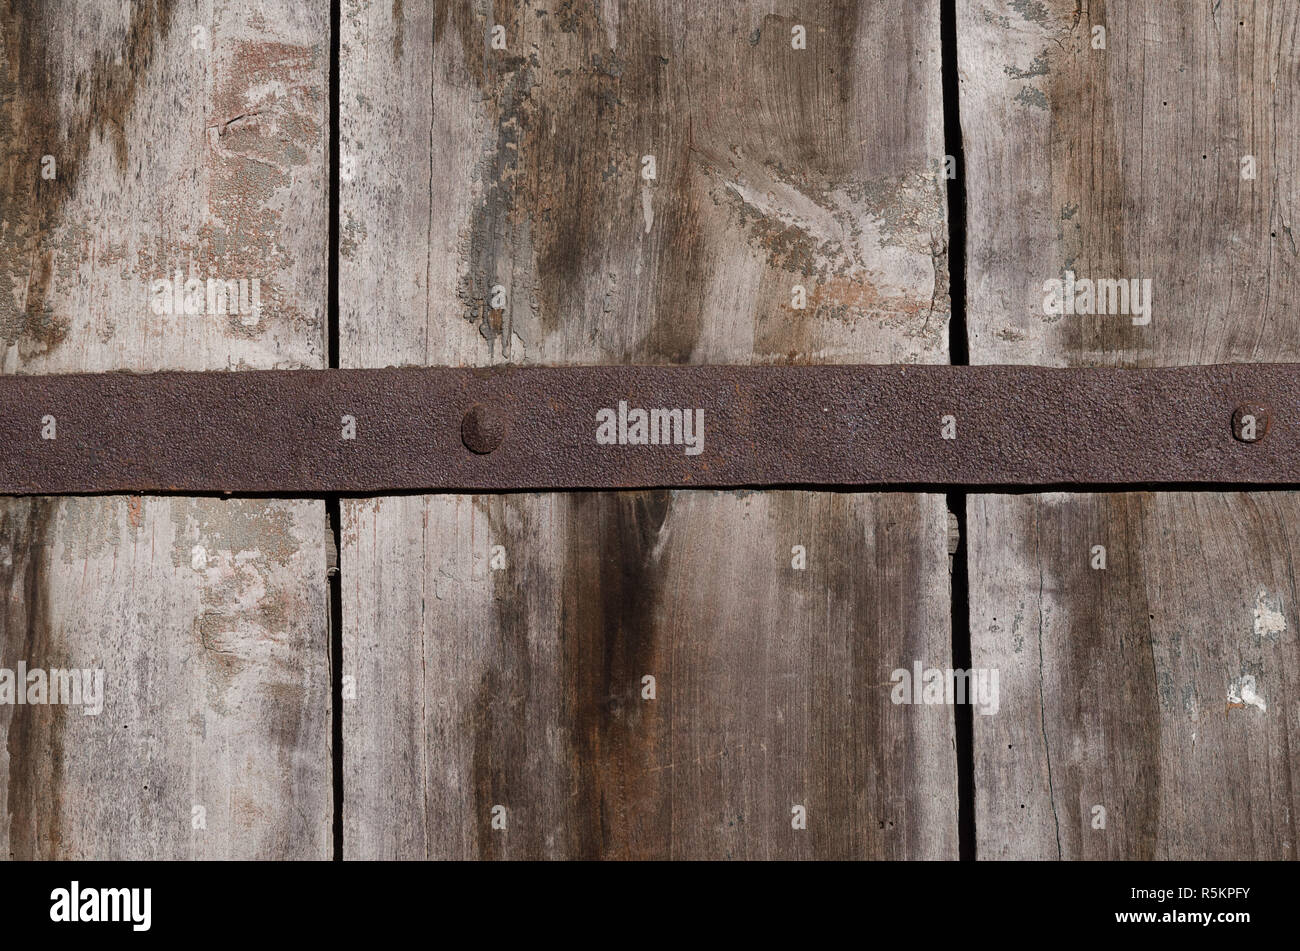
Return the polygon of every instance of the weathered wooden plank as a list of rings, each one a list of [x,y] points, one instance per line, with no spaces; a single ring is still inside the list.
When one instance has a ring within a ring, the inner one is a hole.
[[[939,169],[943,157],[937,2],[869,2],[771,5],[763,15],[741,3],[709,2],[500,5],[490,17],[486,4],[344,4],[341,52],[343,206],[341,210],[341,357],[344,365],[486,363],[500,359],[532,363],[946,362],[946,231]],[[809,306],[792,310],[792,285],[804,285]],[[490,49],[492,26],[504,27],[506,50]],[[806,29],[807,50],[790,48],[795,25]],[[656,179],[643,179],[645,156],[654,156]],[[491,306],[496,285],[502,287],[503,307]]]
[[[186,0],[115,5],[10,1],[0,23],[0,366],[12,373],[323,366],[327,254],[325,146],[327,131],[328,11],[324,5]],[[102,669],[102,712],[92,717],[71,706],[0,704],[0,854],[15,858],[327,857],[331,849],[330,717],[323,503],[110,497],[96,499],[0,500],[0,667]],[[153,282],[176,278],[244,282],[247,309],[219,314],[205,284],[186,313]]]
[[[950,651],[945,505],[937,496],[657,492],[463,497],[433,496],[344,502],[341,562],[344,594],[344,705],[344,850],[347,857],[954,856],[957,848],[952,709],[892,706],[888,674],[915,661],[945,667]],[[945,362],[948,313],[936,3],[778,4],[760,13],[741,3],[480,5],[343,4],[340,304],[343,364]],[[793,806],[808,809],[808,829],[792,829]],[[792,568],[792,546],[807,548],[807,569]],[[656,677],[656,699],[641,697],[645,675]],[[505,50],[492,48],[493,26],[504,26]],[[505,806],[505,829],[492,827],[495,805]],[[807,48],[792,48],[794,27],[803,26]]]
[[[958,5],[961,109],[968,205],[968,315],[971,363],[1144,366],[1300,361],[1300,324],[1289,315],[1300,269],[1290,218],[1300,189],[1300,8],[1287,0],[1258,0],[1201,4],[1183,0],[1112,0],[1103,5],[1064,0],[978,0]],[[1150,279],[1153,305],[1148,325],[1121,314],[1053,316],[1044,313],[1044,281],[1063,278],[1067,270],[1084,279]],[[1093,49],[1095,28],[1104,28],[1105,49]]]
[[[93,706],[0,706],[0,838],[12,858],[124,858],[329,857],[331,817],[328,650],[325,635],[323,512],[318,502],[110,498],[7,500],[0,508],[0,641],[4,668],[103,670],[102,713],[83,715]]]
[[[951,708],[891,705],[889,671],[918,659],[938,665],[947,655],[947,556],[943,497],[772,492],[745,495],[697,491],[616,494],[406,498],[354,504],[344,537],[345,669],[356,678],[357,699],[345,707],[346,837],[351,855],[543,858],[582,857],[661,858],[933,857],[951,855],[956,845]],[[792,568],[791,546],[803,542],[810,552],[807,570]],[[792,829],[792,807],[807,809],[808,830]],[[491,825],[496,806],[505,808],[505,831]],[[505,567],[490,568],[496,543]]]
[[[1001,708],[995,716],[974,716],[978,854],[984,858],[1295,859],[1295,820],[1300,761],[1293,744],[1300,674],[1296,642],[1300,541],[1292,527],[1300,517],[1300,500],[1295,493],[1129,493],[1110,495],[972,496],[968,514],[974,666],[1000,670]],[[1093,569],[1095,544],[1106,547],[1106,569]],[[1105,828],[1095,828],[1097,806],[1104,809]]]
[[[1299,197],[1300,117],[1296,110],[1298,9],[1292,3],[1113,2],[1080,6],[1071,0],[983,2],[959,5],[961,100],[968,196],[968,314],[972,362],[1134,366],[1297,360],[1300,324],[1285,316],[1298,268],[1289,216]],[[968,505],[973,665],[1001,668],[1001,713],[974,717],[977,853],[980,857],[1294,858],[1299,756],[1289,741],[1297,698],[1294,494],[1147,494],[975,496]],[[1045,281],[1076,278],[1151,280],[1150,322],[1140,314],[1045,314]],[[1093,567],[1097,545],[1105,546],[1106,568]],[[1095,28],[1105,27],[1105,49],[1094,48]]]

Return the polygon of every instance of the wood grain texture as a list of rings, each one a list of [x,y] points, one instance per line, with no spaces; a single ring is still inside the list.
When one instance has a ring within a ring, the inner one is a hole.
[[[10,373],[323,366],[327,257],[325,156],[329,51],[327,7],[298,4],[151,0],[122,5],[5,1],[0,34],[0,365]],[[328,857],[331,848],[330,717],[323,503],[299,502],[117,498],[0,500],[0,666],[104,668],[104,712],[92,718],[65,706],[0,706],[0,855],[16,858]],[[260,313],[157,313],[153,281],[175,277],[260,282]],[[193,806],[205,808],[206,828],[195,828]]]
[[[1001,711],[975,719],[978,854],[983,858],[1150,859],[1296,859],[1296,799],[1300,762],[1293,741],[1299,712],[1300,656],[1296,643],[1300,541],[1289,528],[1300,516],[1296,493],[1126,493],[972,497],[968,517],[974,666],[1001,670]],[[1106,546],[1107,569],[1091,568],[1091,546]],[[1106,828],[1093,829],[1093,806],[1106,809]]]
[[[686,491],[573,495],[405,498],[354,503],[344,537],[345,669],[357,679],[357,699],[345,706],[345,842],[356,856],[414,858],[907,858],[952,856],[956,847],[952,709],[891,704],[889,671],[912,663],[941,664],[949,649],[946,537],[933,528],[946,522],[942,496]],[[791,568],[791,546],[803,542],[810,550],[807,570]],[[808,809],[808,830],[791,829],[794,805]],[[505,568],[490,568],[491,546],[505,547]],[[506,829],[490,825],[495,805],[506,807]],[[655,677],[655,699],[643,697],[646,675]]]
[[[357,692],[344,706],[345,857],[955,857],[956,781],[951,708],[893,707],[886,684],[894,667],[946,665],[950,652],[945,506],[940,496],[653,492],[345,500],[343,506],[344,670]],[[446,4],[344,2],[342,39],[340,315],[342,364],[946,362],[947,277],[937,3],[779,4],[759,12],[740,2]],[[657,676],[657,700],[641,700],[641,676]],[[808,807],[808,830],[792,830],[792,805]],[[807,546],[809,569],[790,568],[794,544]],[[503,546],[507,569],[489,569],[490,545]],[[806,286],[808,309],[791,309],[793,284]],[[505,26],[506,50],[491,49],[492,25]],[[805,26],[807,50],[790,48],[793,26]],[[506,829],[491,828],[491,806],[506,807]],[[655,156],[656,180],[639,177],[645,155]],[[492,307],[493,285],[505,289],[504,307]]]
[[[1300,274],[1293,215],[1300,204],[1300,8],[1289,0],[1232,0],[1207,4],[1178,0],[974,0],[958,5],[961,111],[968,199],[968,316],[971,363],[1145,366],[1300,360],[1300,326],[1290,308]],[[1150,278],[1154,303],[1150,325],[1138,326],[1124,315],[1052,316],[1043,314],[1044,282],[1069,270],[1081,278]],[[1105,27],[1106,49],[1092,49],[1092,28]],[[1243,179],[1242,158],[1255,158],[1255,179]]]
[[[342,360],[344,366],[515,363],[947,362],[947,232],[940,169],[943,153],[937,2],[814,3],[769,5],[762,14],[739,2],[344,3],[341,46],[343,170],[340,253]],[[807,287],[808,309],[791,310],[793,284]],[[507,50],[488,48],[493,24],[504,26]],[[808,49],[791,49],[791,29],[805,26]],[[506,291],[505,306],[493,310],[491,288],[499,283]],[[655,156],[656,180],[640,177],[646,155]]]
[[[0,507],[0,668],[103,669],[103,711],[93,717],[74,706],[0,706],[0,841],[11,859],[325,858],[330,854],[331,802],[329,743],[330,695],[325,613],[323,512],[320,502],[106,497],[93,499],[10,499]],[[204,828],[194,829],[194,806],[203,808]]]
[[[981,2],[959,5],[962,122],[968,181],[968,316],[972,362],[1132,366],[1297,360],[1300,326],[1287,312],[1298,269],[1290,219],[1298,197],[1297,8],[1286,3]],[[1002,670],[1002,712],[974,718],[977,855],[983,858],[1282,858],[1295,856],[1298,755],[1288,739],[1296,726],[1295,494],[1105,494],[971,497],[968,530],[973,664]],[[1043,313],[1044,282],[1069,270],[1084,278],[1151,278],[1154,303],[1150,324],[1140,327],[1125,315],[1049,316]],[[1265,706],[1227,699],[1252,676]],[[1107,546],[1107,569],[1091,568],[1093,545]],[[1106,26],[1106,50],[1092,49],[1092,29]],[[1255,156],[1257,178],[1242,178],[1241,158]],[[1106,808],[1106,829],[1093,829],[1093,806]]]

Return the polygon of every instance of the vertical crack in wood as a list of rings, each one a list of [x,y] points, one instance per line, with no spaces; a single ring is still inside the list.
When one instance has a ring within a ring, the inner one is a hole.
[[[336,567],[327,577],[331,687],[331,763],[333,794],[332,839],[332,856],[335,861],[343,860],[343,801],[344,795],[342,701],[343,637],[341,557],[341,512],[340,495],[326,496],[325,504],[328,531],[332,541]],[[327,347],[329,368],[340,368],[339,271],[340,229],[340,44],[341,0],[331,0],[330,10],[329,133],[329,243],[328,254]]]
[[[948,228],[946,252],[950,303],[949,358],[952,365],[969,365],[966,310],[966,204],[964,156],[961,132],[959,70],[955,0],[942,0],[940,8],[941,60],[945,150],[947,154],[942,168],[946,171],[947,156],[951,156],[955,166],[955,176],[947,179],[946,221]],[[952,665],[956,670],[972,668],[972,640],[970,627],[968,558],[966,514],[967,500],[965,493],[952,493],[947,496],[947,508],[957,521],[958,545],[952,556],[951,591]],[[954,710],[955,746],[957,769],[958,838],[960,860],[976,859],[973,711],[969,705],[957,705]]]
[[[1040,726],[1047,772],[1048,794],[1053,816],[1058,860],[1063,858],[1060,834],[1060,825],[1056,805],[1056,797],[1052,773],[1050,747],[1046,728],[1045,679],[1045,671],[1043,657],[1043,633],[1044,629],[1043,592],[1044,565],[1039,538],[1038,503],[1036,499],[1034,511],[1035,541],[1035,554],[1039,567],[1039,583],[1037,603],[1038,609],[1038,623]]]

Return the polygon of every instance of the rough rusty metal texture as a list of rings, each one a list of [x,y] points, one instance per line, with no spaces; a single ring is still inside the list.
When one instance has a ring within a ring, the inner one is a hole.
[[[176,491],[293,494],[481,490],[808,485],[839,486],[1039,486],[1222,483],[1256,485],[1300,483],[1300,366],[1236,365],[1139,370],[932,366],[460,368],[19,376],[0,377],[0,494]],[[683,445],[603,445],[596,440],[598,410],[618,410],[621,400],[631,409],[704,410],[704,450],[692,456]],[[1271,407],[1268,438],[1245,444],[1234,435],[1234,413],[1241,404]],[[942,438],[944,416],[955,417],[956,439]],[[342,439],[345,416],[355,417],[355,439]],[[43,438],[48,417],[54,417],[54,439]]]

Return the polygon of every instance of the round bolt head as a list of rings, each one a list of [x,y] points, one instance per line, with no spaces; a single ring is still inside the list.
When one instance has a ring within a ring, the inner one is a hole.
[[[1242,442],[1252,443],[1263,439],[1268,431],[1271,420],[1271,412],[1267,406],[1257,403],[1243,403],[1235,408],[1232,423],[1234,438]]]
[[[477,403],[471,406],[463,417],[461,428],[462,441],[466,448],[477,454],[489,454],[500,445],[506,433],[506,426],[504,417],[490,405]]]

